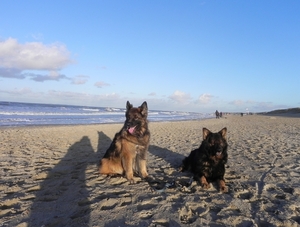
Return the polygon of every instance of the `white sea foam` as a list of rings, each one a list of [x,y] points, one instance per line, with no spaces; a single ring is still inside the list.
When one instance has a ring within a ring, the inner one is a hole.
[[[120,123],[124,122],[126,109],[106,107],[94,107],[72,106],[64,105],[42,104],[19,103],[13,102],[0,102],[0,126],[13,126],[36,125],[46,125],[69,124],[87,124],[110,123]],[[193,120],[213,117],[210,115],[206,115],[199,113],[172,111],[163,111],[155,110],[153,111],[149,110],[148,117],[149,121],[170,121]]]

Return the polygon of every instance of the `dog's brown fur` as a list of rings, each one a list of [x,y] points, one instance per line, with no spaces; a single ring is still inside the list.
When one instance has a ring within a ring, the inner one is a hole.
[[[142,105],[136,108],[134,107],[127,100],[126,109],[126,119],[124,125],[120,131],[121,132],[116,133],[114,138],[110,146],[103,157],[100,162],[100,166],[99,170],[100,174],[112,175],[119,174],[123,175],[124,174],[130,183],[134,183],[133,175],[135,172],[140,174],[141,178],[147,178],[148,176],[146,165],[146,158],[149,145],[150,135],[148,127],[148,119],[147,121],[148,110],[147,103],[143,101]]]

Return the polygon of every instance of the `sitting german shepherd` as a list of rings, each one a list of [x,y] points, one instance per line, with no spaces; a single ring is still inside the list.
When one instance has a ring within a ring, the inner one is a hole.
[[[148,175],[146,167],[146,158],[149,145],[150,135],[148,128],[148,123],[147,119],[148,111],[147,103],[143,101],[142,105],[136,108],[134,107],[127,100],[126,109],[126,119],[124,125],[120,131],[121,132],[116,133],[114,138],[110,146],[103,157],[100,162],[100,166],[99,170],[100,174],[104,174],[111,175],[119,174],[123,175],[124,174],[130,183],[134,183],[133,174],[138,172],[142,178],[147,178]]]
[[[218,181],[219,189],[222,192],[227,192],[228,190],[225,184],[224,176],[225,172],[225,166],[228,157],[227,150],[228,145],[226,139],[227,127],[216,133],[211,132],[207,129],[203,127],[203,140],[199,148],[192,151],[188,157],[184,159],[182,164],[181,171],[190,170],[194,175],[194,179],[199,182],[202,187],[206,189],[210,188],[210,182],[214,181]]]

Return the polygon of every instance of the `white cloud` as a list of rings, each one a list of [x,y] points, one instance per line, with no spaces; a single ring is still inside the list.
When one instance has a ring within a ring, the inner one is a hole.
[[[178,91],[176,91],[170,96],[168,97],[172,100],[178,103],[184,104],[188,103],[191,99],[190,95],[184,92],[180,91],[176,90]]]
[[[216,106],[204,105],[200,105],[195,102],[189,100],[191,99],[189,95],[183,92],[178,91],[173,93],[171,99],[159,99],[154,97],[150,98],[143,97],[133,98],[123,97],[116,93],[98,94],[94,94],[86,92],[78,92],[55,90],[51,90],[39,92],[32,90],[27,87],[22,88],[17,88],[9,90],[1,89],[0,90],[1,97],[6,100],[13,101],[35,102],[44,103],[46,99],[48,103],[63,104],[84,105],[108,107],[125,107],[126,100],[128,100],[136,106],[140,104],[144,101],[147,101],[149,109],[154,110],[163,110],[192,111],[206,113],[211,113],[215,111]],[[228,107],[227,103],[217,104],[219,110],[223,112],[242,112],[246,111],[255,112],[267,111],[282,108],[288,108],[289,106],[276,105],[271,102],[260,102],[245,100],[236,100],[231,103],[233,108]],[[225,106],[221,105],[225,104]]]
[[[68,91],[61,91],[53,90],[49,90],[48,93],[52,98],[69,99],[75,99],[73,100],[78,99],[76,100],[90,97],[93,96],[87,93],[72,92]]]
[[[106,107],[107,106],[114,106],[116,107],[125,105],[125,100],[124,102],[120,102],[120,100],[122,100],[119,95],[115,93],[103,94],[93,94],[81,92],[63,91],[53,90],[49,90],[45,95],[45,97],[48,97],[54,103],[66,103],[75,105],[98,106]]]
[[[99,88],[101,88],[105,86],[109,86],[111,85],[104,82],[100,81],[98,83],[97,81],[94,85]]]
[[[19,43],[16,39],[8,38],[7,40],[0,42],[0,77],[8,78],[21,79],[29,78],[37,82],[52,81],[58,81],[62,79],[72,79],[64,75],[59,73],[58,71],[73,61],[70,58],[70,54],[64,45],[56,43],[48,45],[38,42],[31,42],[23,44]],[[45,71],[47,72],[45,74],[35,73],[34,70]]]
[[[119,97],[119,95],[115,93],[108,94],[104,94],[96,95],[87,93],[77,92],[61,91],[53,90],[49,90],[48,93],[51,97],[55,97],[64,99],[81,100],[94,100],[92,101],[99,100],[111,100],[118,99]]]
[[[61,80],[62,79],[71,79],[66,76],[55,71],[50,71],[48,75],[44,75],[34,74],[30,73],[32,74],[25,74],[26,76],[31,77],[32,80],[39,82],[43,82],[48,80],[57,81]]]
[[[17,39],[9,38],[7,40],[0,42],[0,68],[6,68],[24,70],[53,70],[55,71],[61,69],[72,62],[70,58],[70,54],[64,45],[56,43],[49,45],[45,45],[39,42],[33,42],[22,44],[18,43]]]
[[[212,95],[204,93],[205,94],[201,94],[199,97],[198,101],[203,104],[206,104],[210,102],[213,97]]]
[[[62,74],[60,74],[56,71],[51,71],[47,74],[28,73],[22,73],[22,71],[18,69],[14,68],[0,68],[0,77],[10,78],[21,79],[29,78],[37,82],[43,82],[48,80],[52,80],[58,81],[62,79],[71,79],[66,76]]]
[[[81,75],[79,75],[73,78],[72,79],[72,84],[74,84],[78,85],[85,84],[88,80],[89,77],[87,76]]]

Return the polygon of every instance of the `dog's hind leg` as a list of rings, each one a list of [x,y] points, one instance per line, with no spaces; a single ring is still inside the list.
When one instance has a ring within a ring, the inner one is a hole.
[[[111,175],[118,174],[122,175],[124,171],[123,170],[123,166],[122,168],[121,161],[119,160],[112,160],[105,158],[103,158],[100,163],[99,172],[100,174]]]

